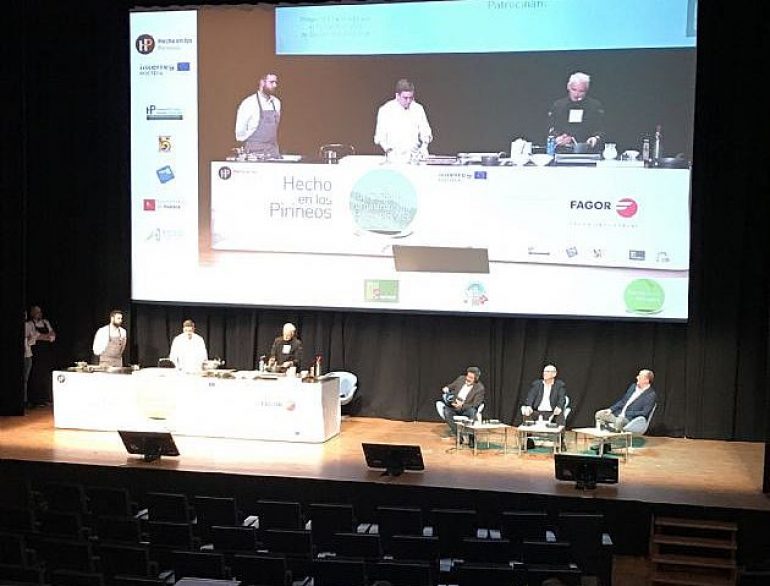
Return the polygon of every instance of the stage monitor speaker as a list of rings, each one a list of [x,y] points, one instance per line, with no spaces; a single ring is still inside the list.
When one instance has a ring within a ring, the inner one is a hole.
[[[119,430],[118,432],[124,445],[126,450],[129,454],[142,455],[145,461],[149,462],[159,460],[161,456],[171,456],[175,457],[180,455],[171,433],[167,432],[156,432]]]
[[[420,471],[424,470],[424,464],[421,452],[420,446],[415,445],[382,444],[366,443],[362,443],[362,447],[367,465],[371,468],[384,470],[383,475],[398,476],[406,470],[413,471]]]
[[[595,489],[597,483],[614,484],[619,481],[619,472],[618,459],[611,456],[603,456],[564,454],[555,454],[554,460],[555,464],[555,479],[575,482],[575,489]]]

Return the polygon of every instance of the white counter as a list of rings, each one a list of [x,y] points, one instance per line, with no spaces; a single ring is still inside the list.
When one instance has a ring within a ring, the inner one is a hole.
[[[106,431],[127,430],[150,431],[168,431],[180,435],[322,443],[338,434],[340,429],[339,383],[337,379],[328,379],[321,382],[305,383],[296,378],[258,379],[224,379],[182,374],[170,369],[149,369],[129,374],[88,373],[53,371],[54,417],[55,427]]]

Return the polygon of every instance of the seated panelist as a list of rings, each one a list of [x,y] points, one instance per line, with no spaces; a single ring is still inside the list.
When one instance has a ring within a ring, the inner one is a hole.
[[[532,381],[524,403],[521,407],[521,412],[524,421],[535,421],[541,418],[552,421],[560,425],[565,425],[565,417],[564,412],[566,400],[566,384],[556,378],[558,373],[555,365],[549,364],[544,367],[542,378]]]
[[[479,407],[484,400],[485,392],[484,386],[480,381],[481,370],[474,366],[469,366],[466,370],[466,374],[458,376],[453,382],[442,388],[442,396],[444,416],[451,433],[456,435],[457,425],[452,417],[456,416],[465,416],[471,419],[475,418]]]

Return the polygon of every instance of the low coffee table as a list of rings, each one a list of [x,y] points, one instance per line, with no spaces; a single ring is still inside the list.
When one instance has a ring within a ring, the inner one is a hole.
[[[560,453],[562,444],[562,436],[565,426],[549,427],[543,422],[538,421],[533,425],[521,425],[517,427],[519,444],[519,454],[527,452],[527,439],[532,436],[552,436],[553,454]]]
[[[593,439],[599,440],[599,446],[598,455],[603,457],[604,451],[604,445],[605,441],[610,441],[616,438],[622,438],[624,441],[624,462],[628,461],[629,454],[633,438],[631,432],[605,430],[594,427],[588,427],[584,428],[576,428],[571,431],[576,433],[577,438],[583,437],[584,440]]]
[[[498,422],[494,423],[488,422],[479,423],[474,421],[456,421],[457,425],[456,444],[457,451],[461,447],[460,439],[462,433],[473,439],[473,451],[474,457],[477,453],[477,447],[482,438],[486,439],[487,448],[489,447],[490,439],[490,435],[497,434],[501,435],[503,449],[502,450],[503,454],[507,454],[508,434],[508,430],[512,428],[510,425]]]

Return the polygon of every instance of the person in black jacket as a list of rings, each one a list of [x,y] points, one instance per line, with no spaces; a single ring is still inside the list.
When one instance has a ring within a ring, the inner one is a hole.
[[[544,367],[542,379],[534,380],[531,384],[524,403],[520,409],[524,420],[550,419],[559,425],[565,425],[565,417],[564,413],[566,398],[566,384],[557,378],[558,371],[554,365],[550,364]]]
[[[480,381],[481,372],[479,368],[474,366],[469,366],[466,370],[466,374],[458,376],[453,382],[442,388],[442,396],[444,417],[452,435],[456,434],[457,426],[453,418],[455,416],[464,416],[474,419],[479,407],[484,401],[485,390],[484,386]]]

